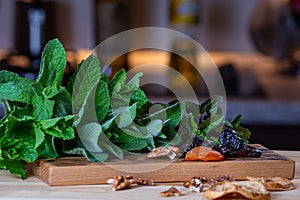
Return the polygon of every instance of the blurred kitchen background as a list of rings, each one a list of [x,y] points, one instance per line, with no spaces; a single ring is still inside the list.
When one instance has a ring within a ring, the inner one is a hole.
[[[242,123],[252,131],[251,143],[259,143],[273,149],[295,149],[300,150],[300,78],[300,0],[177,0],[41,0],[37,1],[29,0],[0,0],[0,70],[6,69],[16,72],[25,77],[34,79],[39,69],[39,61],[41,50],[47,41],[55,37],[60,39],[67,51],[68,66],[65,75],[66,81],[80,60],[90,53],[92,49],[101,42],[113,35],[129,29],[148,26],[170,28],[186,34],[201,44],[207,51],[220,70],[227,94],[227,118],[230,119],[239,114],[243,115]],[[121,68],[130,69],[135,66],[152,61],[168,65],[182,72],[198,92],[199,99],[206,99],[207,93],[201,80],[194,80],[193,71],[189,63],[180,56],[151,49],[127,53],[111,63],[111,74]],[[171,95],[162,88],[152,85],[145,89],[154,100],[165,100]],[[179,40],[174,42],[174,48],[178,48],[193,56],[193,48],[184,42]],[[163,72],[158,72],[153,76],[163,78]]]

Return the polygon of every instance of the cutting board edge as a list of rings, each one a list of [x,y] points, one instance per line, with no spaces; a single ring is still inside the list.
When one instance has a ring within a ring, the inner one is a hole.
[[[111,168],[101,163],[93,163],[86,161],[81,157],[63,157],[55,160],[39,160],[36,162],[28,165],[28,171],[32,171],[32,174],[50,186],[86,185],[95,184],[105,184],[108,179],[118,175],[127,175],[129,174],[144,178],[152,178],[158,183],[165,183],[182,182],[194,176],[201,176],[201,170],[199,172],[198,168],[202,169],[203,174],[211,176],[212,174],[217,175],[231,174],[236,175],[237,179],[241,180],[245,179],[246,176],[243,170],[247,169],[248,176],[281,176],[292,180],[295,176],[295,161],[279,154],[271,150],[266,151],[271,155],[278,156],[279,160],[274,159],[264,160],[258,160],[263,166],[253,164],[257,160],[243,160],[242,162],[234,160],[232,161],[228,160],[215,162],[185,161],[175,162],[153,173],[129,173]],[[55,164],[60,162],[61,158],[62,162],[73,162],[77,159],[87,163],[82,165],[72,166],[58,166]],[[168,172],[169,169],[174,167],[180,171],[181,177],[175,173]],[[188,166],[188,173],[180,169]],[[229,173],[232,166],[236,173]],[[217,169],[218,173],[212,173],[211,169]],[[228,168],[229,169],[222,169],[222,165]],[[102,178],[97,178],[102,172]],[[235,164],[239,162],[242,167]],[[273,170],[266,169],[262,166],[272,169]],[[163,177],[164,174],[170,177]],[[169,178],[174,175],[176,177]],[[250,167],[246,168],[248,164]],[[143,166],[148,166],[144,164]]]
[[[146,173],[128,173],[120,171],[113,169],[108,169],[108,167],[100,164],[98,165],[93,165],[93,173],[89,172],[86,172],[91,167],[86,168],[83,166],[77,166],[73,171],[85,176],[85,172],[90,175],[83,177],[77,176],[74,180],[72,175],[68,174],[71,167],[61,167],[53,166],[48,169],[47,163],[44,163],[45,169],[41,170],[39,174],[34,173],[35,177],[36,176],[44,182],[51,186],[83,185],[96,184],[105,184],[108,179],[113,177],[117,175],[126,175],[130,174],[139,177],[149,178],[154,177]],[[280,160],[281,166],[282,164],[284,170],[278,169],[275,170],[273,174],[271,170],[264,171],[257,173],[248,170],[248,176],[279,176],[284,177],[289,179],[293,179],[295,175],[295,162],[292,160]],[[192,168],[188,169],[191,173],[181,175],[180,178],[167,180],[169,179],[154,178],[155,182],[162,183],[182,182],[187,179],[199,174],[201,170],[202,172],[211,168],[207,163],[199,162],[195,162],[193,166],[189,165]],[[223,170],[224,172],[223,174],[231,174],[236,176],[238,180],[244,180],[247,175],[243,175],[243,172],[238,171],[238,173],[228,173],[228,170]],[[156,173],[160,175],[166,174],[169,176],[173,176],[173,173],[165,173],[169,168],[173,168],[177,163],[172,164],[174,165],[170,165],[165,169],[161,169],[159,174],[156,170],[152,173]],[[207,176],[207,174],[222,175],[220,168],[221,163],[209,163],[212,165],[217,164],[218,167],[214,169],[221,173],[211,173],[209,172],[201,173]],[[278,166],[278,162],[274,161],[267,161],[262,163],[263,166]],[[97,174],[101,173],[105,168],[106,174],[103,178],[97,179]],[[254,161],[243,162],[243,167],[249,163]],[[194,170],[198,165],[200,171]],[[207,165],[207,169],[203,169],[203,165]],[[231,165],[228,162],[227,165]],[[180,167],[180,164],[176,168]],[[262,168],[256,168],[260,170]],[[60,179],[56,177],[62,177]],[[44,172],[44,176],[42,175]]]

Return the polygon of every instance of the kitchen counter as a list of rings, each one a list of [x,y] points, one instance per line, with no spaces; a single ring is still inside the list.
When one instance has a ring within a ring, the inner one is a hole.
[[[160,197],[160,192],[167,189],[172,185],[144,186],[138,187],[122,191],[112,191],[110,185],[91,185],[51,187],[46,184],[35,177],[31,176],[24,180],[19,179],[18,177],[14,176],[3,170],[0,170],[0,199],[72,199],[106,199],[121,200],[128,199],[132,200],[139,199],[164,199],[166,198]],[[275,151],[278,153],[296,161],[295,177],[293,180],[296,189],[290,191],[276,192],[271,192],[271,200],[294,199],[298,199],[300,195],[300,151]],[[203,193],[190,193],[180,184],[175,186],[182,191],[183,195],[179,197],[170,197],[166,199],[205,199]]]

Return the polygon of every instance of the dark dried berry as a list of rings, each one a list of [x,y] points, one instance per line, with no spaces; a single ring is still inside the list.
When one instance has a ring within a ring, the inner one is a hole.
[[[219,151],[226,156],[231,156],[246,157],[244,156],[251,157],[260,157],[262,153],[262,150],[246,145],[239,135],[238,136],[237,132],[231,129],[224,129],[221,133],[219,137],[220,144],[217,149]]]
[[[236,131],[229,129],[224,129],[221,133],[219,137],[220,145],[223,146],[229,147],[231,150],[236,151],[240,150],[243,146],[244,145],[244,141],[238,135]]]
[[[192,143],[182,145],[182,151],[184,152],[182,156],[183,157],[185,157],[185,154],[192,149],[198,146],[202,146],[203,140],[200,136],[196,135],[195,136],[191,142]]]

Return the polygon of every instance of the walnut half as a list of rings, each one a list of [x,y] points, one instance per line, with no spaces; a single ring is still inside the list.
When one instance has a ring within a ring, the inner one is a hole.
[[[150,179],[143,179],[139,178],[135,179],[134,177],[130,176],[122,176],[118,175],[120,176],[114,176],[116,177],[107,180],[108,185],[109,184],[112,184],[112,190],[116,191],[121,190],[128,189],[133,185],[138,185],[153,186],[155,185],[154,181]]]
[[[193,192],[199,193],[203,191],[210,185],[212,185],[220,182],[229,181],[235,181],[235,177],[232,175],[228,175],[226,174],[215,178],[197,177],[193,177],[193,178],[184,182],[183,186],[187,188],[189,188],[190,191]]]
[[[181,194],[181,193],[178,189],[174,187],[170,187],[169,189],[160,193],[161,196],[163,197],[176,196],[180,196]]]
[[[171,146],[170,146],[167,148],[166,148],[162,146],[161,147],[153,148],[151,152],[146,156],[149,158],[154,158],[166,156],[170,158],[171,160],[175,159],[177,155],[180,155],[180,151],[179,148]]]

